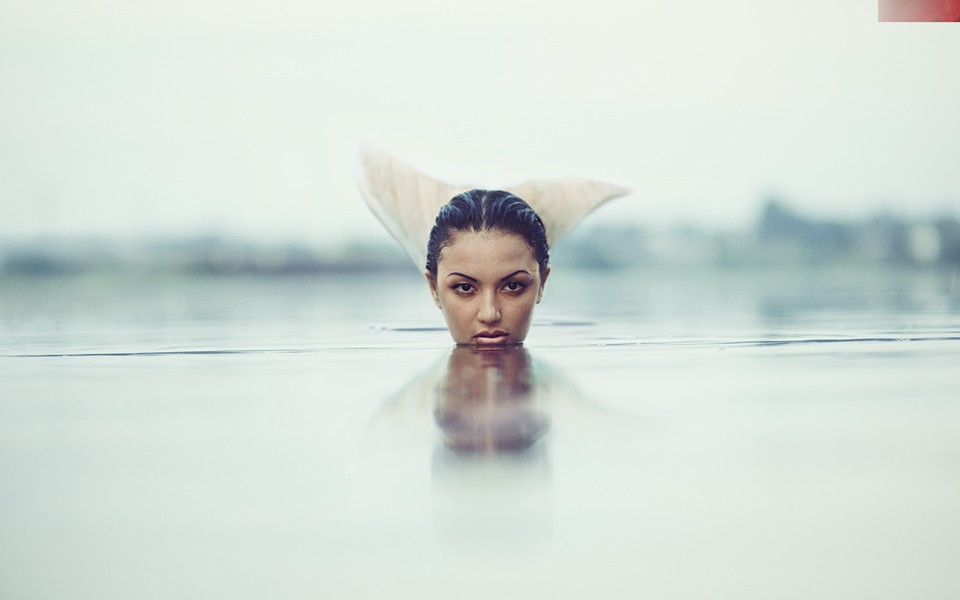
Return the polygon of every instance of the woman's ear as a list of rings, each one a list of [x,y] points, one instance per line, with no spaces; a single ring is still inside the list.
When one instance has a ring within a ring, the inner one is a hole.
[[[438,292],[435,279],[429,270],[425,270],[424,274],[428,282],[431,294],[435,303],[438,308],[442,308],[441,306]]]
[[[539,304],[543,298],[544,292],[544,287],[548,277],[551,271],[551,266],[548,264],[545,269],[539,287],[537,301],[535,301]]]

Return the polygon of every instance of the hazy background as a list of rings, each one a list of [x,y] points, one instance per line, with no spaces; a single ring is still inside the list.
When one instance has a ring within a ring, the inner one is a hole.
[[[0,598],[73,600],[231,598],[524,598],[960,599],[960,435],[960,68],[960,24],[878,23],[877,0],[786,2],[436,0],[325,2],[245,1],[0,0]],[[519,384],[492,369],[475,378],[516,389],[493,405],[490,422],[525,431],[530,415],[524,389],[544,381],[550,433],[525,453],[455,455],[437,427],[431,390],[474,387],[472,381],[436,380],[452,342],[421,275],[366,208],[351,179],[355,148],[362,139],[378,142],[439,178],[493,186],[528,178],[579,175],[630,185],[635,193],[602,208],[550,253],[555,267],[526,343],[535,365]]]
[[[0,239],[27,240],[52,234],[130,239],[146,236],[216,236],[335,249],[349,240],[387,241],[389,237],[365,207],[351,179],[354,150],[361,139],[378,142],[439,177],[490,186],[533,177],[574,175],[608,179],[636,190],[590,217],[593,224],[626,222],[654,228],[683,224],[732,230],[752,228],[761,215],[764,199],[774,195],[811,218],[843,220],[884,212],[906,219],[929,219],[960,213],[960,78],[957,74],[960,36],[952,24],[878,24],[876,0],[788,2],[553,1],[497,0],[480,4],[416,0],[406,2],[178,1],[156,4],[113,1],[8,0],[0,8]]]

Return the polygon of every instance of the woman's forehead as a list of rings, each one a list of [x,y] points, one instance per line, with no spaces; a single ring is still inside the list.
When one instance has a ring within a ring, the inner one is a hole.
[[[500,231],[461,231],[454,234],[451,243],[444,247],[439,256],[438,265],[439,270],[445,272],[460,272],[472,276],[465,270],[472,270],[478,275],[488,274],[495,275],[502,272],[508,274],[518,270],[527,270],[532,276],[538,273],[538,264],[531,248],[524,238],[517,234]]]

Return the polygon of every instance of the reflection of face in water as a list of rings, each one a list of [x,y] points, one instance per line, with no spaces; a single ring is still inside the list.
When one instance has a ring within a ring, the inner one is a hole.
[[[440,538],[455,548],[468,548],[472,552],[490,552],[497,556],[510,551],[523,552],[550,542],[552,529],[551,474],[547,447],[541,442],[550,425],[549,398],[544,397],[527,350],[519,345],[496,346],[462,346],[454,349],[449,359],[446,375],[441,381],[435,398],[434,415],[441,438],[434,451],[432,463],[434,521]]]
[[[459,453],[491,453],[524,451],[538,441],[546,432],[550,424],[549,412],[535,392],[530,356],[523,346],[458,346],[452,351],[445,379],[441,384],[434,413],[445,446]]]

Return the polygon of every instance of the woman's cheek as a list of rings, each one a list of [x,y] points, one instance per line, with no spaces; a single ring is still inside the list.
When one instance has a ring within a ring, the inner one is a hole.
[[[471,309],[470,302],[467,300],[456,295],[448,305],[448,324],[452,329],[456,329],[456,333],[460,334],[464,334],[469,327],[470,321],[469,314]]]
[[[531,314],[533,309],[533,303],[525,296],[521,296],[510,299],[506,304],[509,308],[510,315],[513,320],[519,323],[529,320]]]

